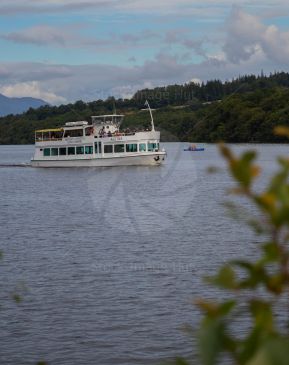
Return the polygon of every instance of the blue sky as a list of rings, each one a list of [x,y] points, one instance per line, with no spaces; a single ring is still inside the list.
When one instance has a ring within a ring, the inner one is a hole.
[[[0,4],[0,92],[8,96],[30,96],[42,98],[51,103],[56,104],[79,100],[93,100],[111,95],[118,97],[129,97],[140,88],[194,81],[204,81],[217,78],[225,80],[246,73],[257,73],[278,70],[288,71],[289,51],[289,4],[284,0],[269,1],[265,0],[238,1],[192,0],[149,0],[145,1],[133,0],[2,0]]]

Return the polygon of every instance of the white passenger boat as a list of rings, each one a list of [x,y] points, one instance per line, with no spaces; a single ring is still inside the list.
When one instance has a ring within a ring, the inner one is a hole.
[[[149,108],[151,119],[151,130],[145,131],[131,132],[127,130],[122,132],[120,130],[120,126],[125,116],[116,114],[108,115],[92,116],[90,125],[87,121],[68,122],[63,128],[45,129],[35,131],[35,154],[31,161],[32,167],[100,167],[113,166],[136,165],[159,165],[165,160],[166,154],[164,149],[160,150],[160,132],[155,130],[151,109]]]

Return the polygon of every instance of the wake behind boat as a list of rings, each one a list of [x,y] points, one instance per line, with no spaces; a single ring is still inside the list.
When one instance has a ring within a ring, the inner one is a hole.
[[[147,104],[151,117],[151,130],[147,131],[133,132],[128,131],[120,132],[120,126],[125,116],[116,114],[108,115],[92,116],[90,125],[87,121],[67,122],[64,127],[51,129],[37,130],[35,133],[35,154],[31,161],[32,167],[99,167],[133,165],[159,165],[165,160],[166,154],[165,150],[160,150],[160,131],[155,131],[152,113],[148,103]]]

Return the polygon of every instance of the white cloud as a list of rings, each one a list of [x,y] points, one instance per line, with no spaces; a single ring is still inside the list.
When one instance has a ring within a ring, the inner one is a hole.
[[[203,81],[198,78],[193,78],[188,82],[191,82],[195,84],[201,84],[202,82]]]
[[[31,97],[44,100],[49,103],[54,104],[62,103],[66,102],[66,99],[51,92],[41,90],[38,81],[31,81],[31,82],[11,84],[9,85],[5,85],[0,88],[0,93],[8,97]]]
[[[259,17],[249,14],[239,8],[235,7],[233,9],[227,25],[227,38],[224,47],[224,51],[229,61],[235,63],[248,60],[259,53],[259,54],[263,53],[266,58],[279,63],[286,64],[289,60],[289,32],[280,30],[274,25],[264,25]]]

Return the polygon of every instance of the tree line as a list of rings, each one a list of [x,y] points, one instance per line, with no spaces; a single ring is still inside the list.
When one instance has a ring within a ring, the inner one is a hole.
[[[150,123],[150,116],[142,110],[145,100],[149,100],[152,107],[156,109],[154,113],[156,127],[162,131],[162,140],[171,141],[215,142],[220,141],[243,143],[252,142],[260,143],[283,142],[283,138],[275,136],[272,132],[275,125],[289,125],[289,73],[281,72],[266,76],[262,74],[258,76],[252,75],[241,76],[231,81],[212,80],[201,84],[191,83],[183,85],[174,85],[138,91],[131,99],[119,99],[111,98],[86,103],[81,101],[71,104],[56,106],[43,106],[37,109],[31,109],[20,115],[10,115],[0,118],[0,144],[29,144],[34,143],[34,130],[62,126],[68,121],[89,120],[91,115],[106,114],[113,113],[115,109],[126,116],[123,128],[129,127],[133,129],[148,127]]]

